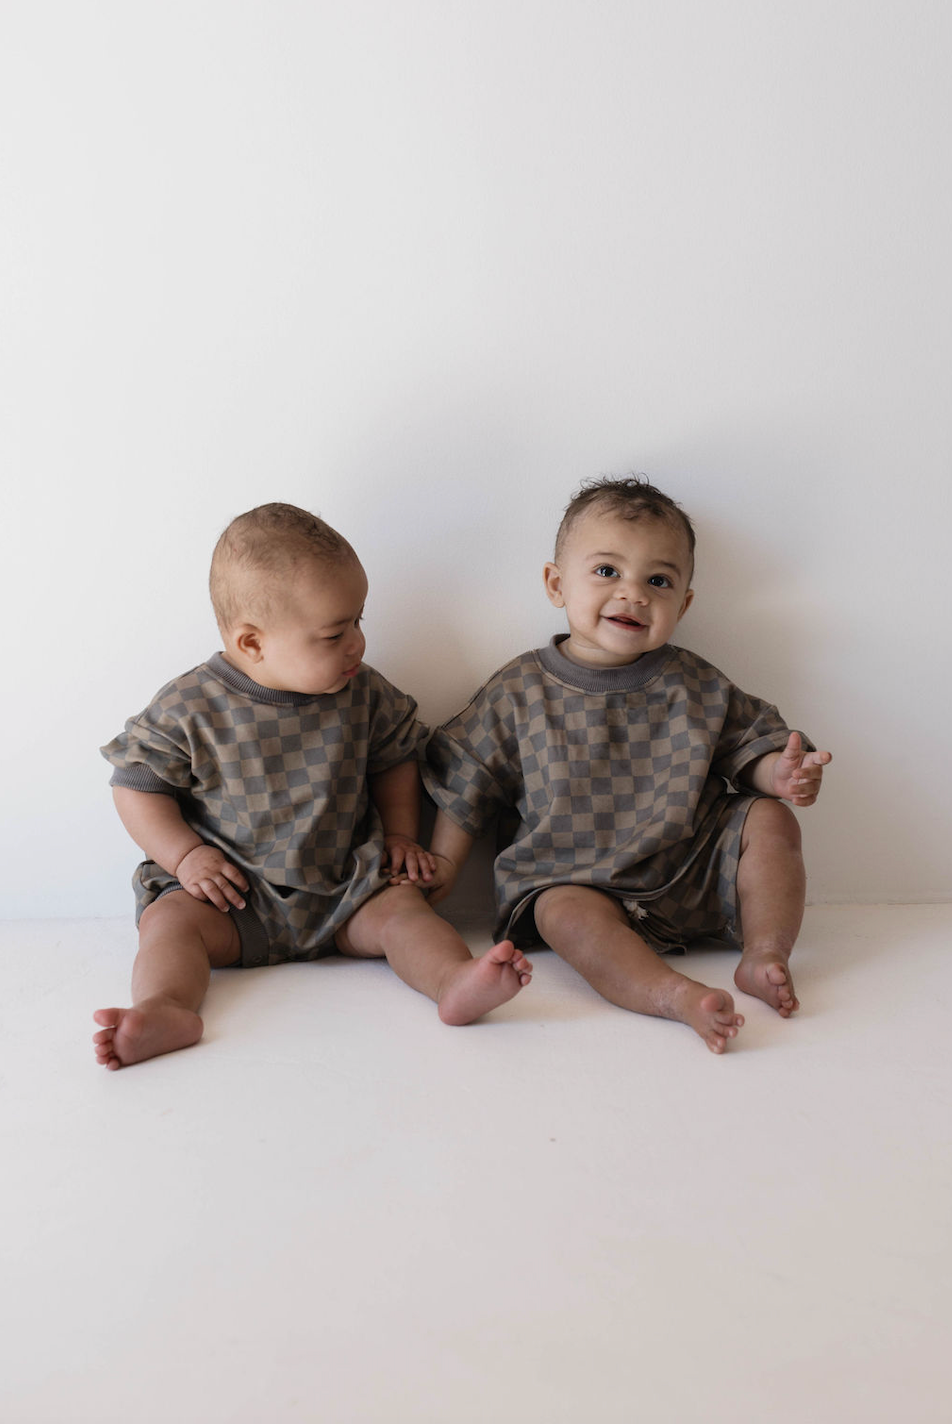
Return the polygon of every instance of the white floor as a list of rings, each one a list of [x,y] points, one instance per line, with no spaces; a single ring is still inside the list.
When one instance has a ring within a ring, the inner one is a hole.
[[[207,1038],[197,1048],[113,1074],[94,1066],[91,1009],[125,999],[133,940],[125,920],[0,925],[3,960],[1,1419],[7,1424],[131,1421],[319,1421],[323,1424],[502,1424],[709,1421],[949,1421],[952,1416],[950,1270],[952,906],[811,908],[795,962],[803,1012],[789,1023],[747,998],[742,1039],[717,1059],[683,1026],[631,1016],[602,1002],[549,952],[539,953],[534,985],[485,1023],[451,1030],[383,964],[342,962],[216,975],[206,1007]],[[682,961],[689,973],[730,987],[733,956],[717,950]]]

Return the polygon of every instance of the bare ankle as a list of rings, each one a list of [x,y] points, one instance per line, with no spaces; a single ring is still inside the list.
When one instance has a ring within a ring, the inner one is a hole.
[[[142,1012],[147,1013],[171,1009],[197,1013],[197,1007],[191,996],[169,992],[165,993],[150,994],[138,999],[134,998],[132,1007]]]
[[[794,945],[794,941],[788,937],[780,936],[772,936],[745,942],[742,951],[742,958],[757,959],[773,958],[788,964]]]

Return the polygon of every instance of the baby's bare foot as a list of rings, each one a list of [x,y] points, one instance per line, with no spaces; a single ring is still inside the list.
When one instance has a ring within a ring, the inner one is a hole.
[[[181,1006],[165,1001],[152,1001],[135,1008],[112,1008],[96,1011],[93,1017],[103,1027],[93,1038],[97,1060],[104,1066],[112,1070],[195,1044],[202,1036],[203,1024],[199,1015]]]
[[[735,982],[738,988],[744,992],[762,999],[777,1010],[782,1017],[788,1017],[800,1007],[793,985],[788,966],[783,955],[775,950],[758,951],[745,949],[735,972]]]
[[[482,957],[461,963],[450,975],[438,1001],[439,1018],[448,1025],[465,1025],[514,997],[531,979],[532,966],[522,953],[508,940],[495,945]]]
[[[735,1012],[732,996],[725,990],[713,989],[691,980],[685,980],[685,987],[678,995],[672,1011],[667,1011],[666,1016],[674,1017],[691,1027],[702,1037],[711,1052],[721,1054],[727,1046],[728,1040],[736,1036],[739,1028],[744,1024],[743,1016]]]

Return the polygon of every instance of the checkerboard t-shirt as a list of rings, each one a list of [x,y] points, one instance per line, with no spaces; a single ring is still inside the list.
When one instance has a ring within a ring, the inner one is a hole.
[[[110,784],[175,796],[187,824],[207,843],[215,845],[249,877],[248,900],[278,958],[308,958],[332,948],[334,934],[366,899],[387,882],[379,867],[384,847],[381,821],[369,795],[368,776],[419,756],[428,733],[415,717],[416,703],[366,664],[342,691],[315,696],[261,687],[217,655],[166,685],[101,753],[115,768]],[[143,862],[133,879],[140,910],[176,881],[152,862]]]
[[[723,674],[692,652],[668,644],[621,668],[598,670],[575,665],[560,652],[564,634],[542,649],[525,653],[496,672],[461,713],[437,730],[429,743],[424,781],[435,803],[466,832],[478,837],[498,812],[508,807],[519,818],[513,841],[496,859],[497,934],[509,933],[525,906],[541,889],[560,884],[590,885],[625,899],[669,901],[680,879],[712,852],[725,824],[724,803],[743,768],[766,753],[784,748],[790,732],[775,707],[736,688]]]

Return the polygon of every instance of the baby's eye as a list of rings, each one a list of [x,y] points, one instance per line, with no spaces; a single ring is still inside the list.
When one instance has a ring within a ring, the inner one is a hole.
[[[617,570],[611,565],[604,564],[599,566],[595,569],[595,573],[600,577],[609,578],[615,578],[619,576]]]
[[[651,586],[660,588],[673,587],[672,582],[667,576],[659,575],[649,577],[648,582]]]

